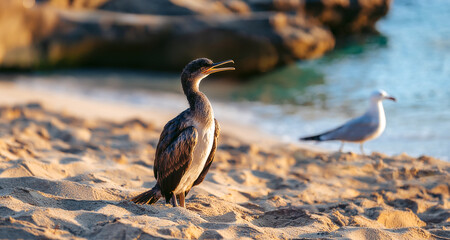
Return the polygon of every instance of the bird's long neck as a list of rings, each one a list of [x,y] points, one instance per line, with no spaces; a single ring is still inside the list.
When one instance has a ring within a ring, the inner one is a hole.
[[[379,121],[385,121],[385,114],[382,102],[381,100],[371,100],[370,104],[369,109],[367,112],[367,114],[378,117]]]
[[[198,84],[193,84],[189,86],[183,86],[183,89],[189,103],[191,112],[196,120],[203,123],[208,124],[212,123],[214,120],[214,113],[211,105],[209,100],[204,93],[200,92]]]

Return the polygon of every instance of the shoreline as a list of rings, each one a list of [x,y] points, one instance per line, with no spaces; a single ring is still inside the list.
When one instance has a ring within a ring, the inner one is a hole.
[[[239,134],[245,137],[254,135],[250,133],[262,134],[269,137],[255,137],[252,141],[275,138],[275,141],[328,152],[337,151],[340,145],[340,141],[321,142],[298,142],[298,137],[312,135],[325,131],[363,113],[366,109],[366,101],[351,105],[355,107],[351,112],[346,112],[344,108],[332,108],[323,109],[319,107],[297,106],[286,104],[265,104],[257,102],[252,102],[227,100],[217,96],[217,92],[224,86],[205,84],[204,90],[207,94],[212,96],[212,103],[214,107],[216,117],[220,122],[232,127],[239,124],[239,128],[244,130],[249,134]],[[156,112],[160,115],[166,113],[161,125],[188,107],[185,98],[177,89],[174,85],[179,85],[170,79],[170,84],[164,87],[162,83],[141,85],[135,83],[144,80],[133,76],[135,87],[129,87],[123,79],[127,79],[127,76],[117,75],[109,75],[102,78],[77,76],[77,82],[68,74],[57,76],[25,76],[13,78],[17,89],[36,91],[37,98],[41,95],[72,96],[78,99],[87,100],[82,104],[91,105],[88,101],[97,102],[111,106],[118,105],[123,106],[126,114],[128,109],[135,109],[141,115],[145,115],[149,112]],[[386,103],[387,125],[386,131],[378,138],[364,144],[367,152],[380,152],[390,155],[400,155],[406,153],[411,156],[416,157],[426,155],[448,161],[450,156],[446,146],[448,141],[442,131],[437,131],[431,126],[439,122],[431,119],[429,114],[417,112],[413,114],[415,120],[403,124],[405,114],[409,115],[410,111],[405,112],[399,103]],[[344,150],[350,152],[360,153],[359,144],[346,144]],[[419,120],[429,124],[421,124],[414,128]],[[163,82],[164,78],[156,77],[157,81]],[[442,128],[446,129],[448,124],[442,123]],[[113,87],[101,87],[108,83]],[[232,133],[237,132],[238,134],[242,131],[228,131]],[[219,89],[214,92],[213,86]],[[46,94],[39,94],[40,90]],[[442,118],[446,119],[444,112]],[[156,124],[161,120],[156,119]]]

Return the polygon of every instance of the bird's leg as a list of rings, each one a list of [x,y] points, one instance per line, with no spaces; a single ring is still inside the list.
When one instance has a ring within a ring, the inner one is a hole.
[[[364,143],[361,143],[360,146],[361,153],[364,155],[367,155],[364,153],[363,144]]]
[[[179,199],[180,206],[184,208],[185,208],[185,197],[184,193],[182,193],[178,195]]]
[[[172,199],[171,199],[173,207],[177,207],[178,206],[176,196],[177,195],[173,194]]]
[[[341,144],[339,151],[340,152],[342,152],[344,145],[344,141],[342,141]]]

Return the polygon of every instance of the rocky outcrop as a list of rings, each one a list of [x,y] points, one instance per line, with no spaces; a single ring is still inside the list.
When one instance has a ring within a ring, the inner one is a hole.
[[[77,0],[42,0],[49,5],[61,8],[76,9],[98,9],[116,12],[139,14],[162,15],[212,15],[219,14],[242,13],[250,13],[251,11],[248,3],[240,0],[223,0],[219,1],[215,0],[198,0],[194,1],[190,0],[154,0],[150,1],[146,0]]]
[[[316,58],[333,49],[335,41],[334,33],[339,29],[336,17],[327,10],[321,11],[311,5],[308,0],[296,5],[295,1],[278,1],[252,0],[242,1],[236,0],[222,1],[202,0],[204,1],[162,0],[149,1],[139,0],[98,0],[94,1],[80,0],[40,0],[33,6],[34,0],[29,0],[31,5],[25,5],[25,1],[7,0],[0,3],[0,66],[4,68],[35,68],[80,66],[107,67],[128,67],[170,71],[179,71],[186,63],[197,57],[208,57],[215,60],[233,59],[240,65],[236,74],[252,74],[271,70],[277,66],[287,64],[298,59]],[[343,33],[357,32],[368,26],[360,23],[342,25]],[[331,2],[345,2],[345,1],[323,1],[325,3]]]
[[[391,0],[292,0],[246,0],[254,11],[271,11],[286,12],[297,11],[298,14],[315,18],[322,24],[327,27],[336,35],[341,35],[364,32],[372,32],[375,28],[375,23],[388,12]]]
[[[277,12],[295,12],[299,15],[312,17],[317,19],[324,25],[328,27],[336,34],[345,34],[372,31],[376,22],[388,12],[391,0],[219,0],[200,0],[196,1],[182,0],[155,0],[151,1],[141,0],[99,0],[95,1],[77,0],[48,0],[53,6],[63,6],[67,8],[85,8],[100,9],[118,12],[142,14],[165,15],[207,15],[236,13],[243,14],[249,14],[256,12],[268,11]]]

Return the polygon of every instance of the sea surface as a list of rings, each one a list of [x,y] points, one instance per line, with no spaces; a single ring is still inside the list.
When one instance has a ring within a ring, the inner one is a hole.
[[[412,156],[429,155],[446,160],[450,160],[450,0],[425,1],[421,0],[395,0],[388,15],[377,23],[379,34],[355,37],[339,41],[336,50],[317,60],[304,61],[243,81],[227,79],[215,80],[204,79],[201,88],[213,101],[227,106],[227,112],[220,112],[218,116],[225,116],[257,126],[262,130],[275,134],[287,141],[296,142],[299,137],[322,132],[338,126],[351,118],[363,114],[368,106],[368,97],[373,90],[383,89],[398,99],[396,103],[388,101],[384,102],[387,119],[387,128],[382,136],[365,144],[366,152],[376,151],[394,155],[404,152]],[[1,79],[13,80],[23,85],[67,92],[110,101],[124,101],[134,104],[144,105],[151,100],[151,92],[167,92],[172,94],[181,95],[181,89],[178,74],[171,74],[137,71],[110,70],[77,70],[20,74],[16,76],[0,76]],[[330,142],[317,145],[330,149],[339,149],[340,142]],[[359,152],[359,145],[350,143],[343,147],[345,151]]]

